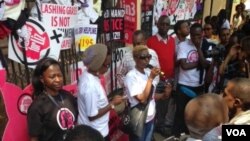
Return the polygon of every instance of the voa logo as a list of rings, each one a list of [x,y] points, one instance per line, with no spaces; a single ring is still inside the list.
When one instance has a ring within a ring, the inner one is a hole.
[[[227,136],[246,136],[246,133],[244,129],[226,129]]]

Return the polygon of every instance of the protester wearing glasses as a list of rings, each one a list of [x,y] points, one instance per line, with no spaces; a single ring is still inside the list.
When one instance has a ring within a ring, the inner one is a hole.
[[[133,58],[132,52],[132,48],[131,50],[125,53],[122,60],[121,65],[119,67],[117,74],[118,80],[121,86],[123,87],[123,82],[126,74],[135,67],[135,62]],[[142,30],[138,30],[134,32],[133,37],[133,48],[134,48],[139,45],[145,45],[146,43],[146,39],[145,34]],[[149,53],[152,57],[150,60],[150,64],[155,67],[160,68],[159,63],[158,57],[155,51],[151,49],[148,49]]]
[[[109,68],[111,61],[111,57],[110,53],[111,53],[108,49],[106,45],[100,44],[96,44],[89,47],[84,53],[84,57],[83,61],[87,69],[82,75],[79,82],[78,87],[79,91],[77,99],[79,112],[78,120],[78,124],[83,124],[88,125],[97,130],[102,134],[106,141],[110,140],[108,134],[109,136],[109,128],[108,124],[109,120],[109,111],[115,107],[113,106],[120,104],[123,100],[122,96],[118,96],[113,97],[111,101],[108,101],[106,92],[103,85],[101,84],[100,75],[104,74]]]
[[[213,32],[214,34],[213,28],[211,23],[209,22],[210,23],[205,23],[203,27],[204,38],[209,42],[213,43],[217,45],[219,41],[218,40],[218,36],[214,35]]]
[[[169,85],[167,85],[163,94],[156,94],[154,93],[154,89],[157,83],[156,76],[160,75],[160,69],[155,67],[151,69],[151,70],[146,67],[149,63],[149,62],[152,57],[149,53],[148,48],[144,45],[139,45],[133,49],[133,56],[135,63],[135,68],[129,71],[126,76],[124,82],[126,93],[128,96],[130,107],[133,107],[139,103],[145,103],[149,98],[149,106],[147,114],[146,123],[145,122],[144,130],[141,137],[137,137],[133,135],[129,135],[130,137],[130,141],[151,141],[153,133],[154,123],[155,111],[156,113],[155,106],[155,100],[163,99],[169,97],[172,87]],[[152,94],[151,96],[150,92],[152,88]]]

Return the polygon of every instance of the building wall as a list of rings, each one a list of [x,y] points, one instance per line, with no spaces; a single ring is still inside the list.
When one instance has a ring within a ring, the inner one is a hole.
[[[230,17],[231,21],[229,22],[232,23],[233,14],[236,13],[235,9],[236,5],[240,3],[241,2],[245,3],[246,8],[244,9],[249,11],[250,9],[250,0],[234,0],[233,2],[231,16],[230,14],[231,19]]]
[[[217,15],[221,9],[224,9],[226,5],[226,0],[205,0],[204,7],[203,22],[205,17],[210,15],[213,16]]]

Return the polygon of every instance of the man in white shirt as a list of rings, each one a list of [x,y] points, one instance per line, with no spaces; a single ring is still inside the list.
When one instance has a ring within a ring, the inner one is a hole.
[[[205,70],[209,67],[209,63],[205,58],[203,54],[203,44],[204,40],[202,40],[202,27],[200,24],[196,23],[190,27],[190,32],[191,40],[187,40],[182,42],[179,44],[179,48],[177,52],[177,60],[179,64],[179,71],[178,78],[177,91],[175,96],[176,104],[176,111],[173,132],[175,136],[179,136],[182,132],[188,132],[184,119],[184,109],[189,100],[193,99],[186,93],[180,88],[185,87],[189,89],[190,89],[196,93],[196,95],[199,95],[204,93],[204,84]]]

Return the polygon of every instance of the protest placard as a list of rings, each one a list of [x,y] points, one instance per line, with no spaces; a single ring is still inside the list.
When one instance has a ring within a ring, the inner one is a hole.
[[[43,22],[46,27],[50,27],[58,29],[64,32],[64,38],[61,47],[61,49],[69,49],[74,41],[73,40],[74,28],[77,22],[77,15],[78,7],[76,6],[68,6],[64,5],[54,4],[43,3],[41,9],[42,16],[43,18]]]

